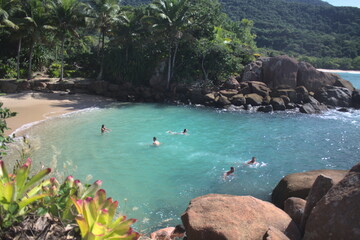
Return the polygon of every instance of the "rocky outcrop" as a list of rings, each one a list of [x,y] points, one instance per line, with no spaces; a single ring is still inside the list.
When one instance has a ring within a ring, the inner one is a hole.
[[[244,72],[242,75],[242,80],[243,82],[252,81],[262,81],[262,73],[263,69],[262,68],[263,62],[260,58],[259,60],[252,62],[249,64],[245,66]]]
[[[309,194],[307,198],[306,204],[303,215],[301,220],[300,229],[304,229],[307,220],[312,210],[319,200],[328,192],[331,187],[333,187],[334,183],[332,179],[323,175],[319,175],[316,179],[313,185],[310,190]]]
[[[359,109],[360,107],[360,90],[357,90],[353,91],[352,97],[352,101],[353,107]]]
[[[317,100],[327,105],[331,106],[346,107],[350,107],[352,103],[352,92],[346,88],[344,87],[331,86],[327,86],[322,88],[321,87],[320,91],[316,92],[315,97]]]
[[[297,85],[297,73],[299,68],[297,60],[294,59],[287,56],[277,56],[279,57],[274,57],[263,60],[263,82],[267,84],[271,88],[277,89],[280,86],[285,86],[289,88],[295,88]]]
[[[187,233],[188,239],[193,240],[235,240],[242,239],[253,240],[263,239],[270,226],[278,230],[284,234],[290,239],[300,239],[300,234],[296,225],[286,213],[272,204],[249,196],[237,196],[214,194],[210,194],[193,199],[185,212],[181,217]]]
[[[299,227],[301,223],[301,221],[305,208],[306,204],[306,200],[299,198],[295,197],[291,197],[287,199],[286,199],[284,203],[284,210],[294,221]]]
[[[284,207],[284,201],[291,197],[296,197],[306,199],[315,180],[320,174],[325,175],[331,178],[335,182],[333,183],[338,183],[345,176],[348,171],[344,170],[329,170],[323,169],[325,170],[317,170],[299,173],[296,173],[285,176],[276,186],[272,193],[272,203],[281,208],[282,210]]]
[[[314,98],[310,96],[309,97],[309,101],[310,102],[306,103],[300,107],[299,111],[302,113],[312,114],[317,113],[321,113],[328,110],[328,108],[323,104],[318,101]]]
[[[263,240],[289,240],[289,239],[284,233],[273,227],[269,227],[268,231],[265,234],[263,238]]]
[[[337,239],[356,240],[360,239],[360,204],[360,163],[351,169],[347,175],[339,182],[327,192],[325,196],[319,201],[313,209],[306,223],[304,240],[331,239]]]

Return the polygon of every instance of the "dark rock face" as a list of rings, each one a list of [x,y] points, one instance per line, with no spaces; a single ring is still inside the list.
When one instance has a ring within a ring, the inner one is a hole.
[[[358,90],[354,90],[352,94],[352,103],[354,108],[360,108],[360,89],[356,89]]]
[[[8,81],[1,83],[1,88],[2,92],[9,93],[16,93],[18,88],[17,84],[9,81]]]
[[[262,112],[266,113],[271,112],[273,111],[273,107],[270,105],[266,105],[264,106],[260,106],[257,110],[258,112]]]
[[[241,106],[246,104],[246,100],[243,94],[239,94],[235,95],[231,98],[229,99],[233,105],[237,106]]]
[[[334,106],[345,107],[349,107],[351,106],[352,96],[352,92],[346,88],[345,87],[327,86],[322,88],[321,89],[321,90],[317,92],[315,96],[317,100],[327,105]]]
[[[240,87],[240,85],[236,78],[234,77],[229,78],[224,84],[224,87],[227,89],[236,89]]]
[[[278,98],[273,98],[270,103],[272,106],[274,110],[283,111],[286,109],[285,103],[283,99],[284,98],[276,97]]]
[[[260,95],[253,93],[251,94],[249,94],[245,96],[246,100],[246,104],[248,104],[252,106],[260,106],[262,104],[263,100],[263,99]]]
[[[245,66],[244,72],[242,75],[242,80],[243,82],[248,81],[262,81],[262,67],[263,63],[260,58],[260,60],[255,61]]]
[[[345,177],[327,192],[327,193],[315,206],[310,215],[306,224],[305,231],[304,240],[331,239],[337,239],[356,240],[360,239],[360,163],[353,167]]]
[[[269,227],[268,231],[265,234],[263,238],[263,240],[289,240],[289,238],[283,233],[277,229],[273,227]]]
[[[291,88],[295,88],[297,85],[297,73],[299,68],[298,66],[298,62],[294,59],[287,56],[280,56],[276,57],[273,57],[263,62],[263,81],[271,88],[277,88],[282,85]]]
[[[316,179],[313,185],[310,190],[309,194],[307,198],[306,204],[303,216],[301,220],[300,229],[304,229],[307,220],[312,210],[317,203],[329,190],[334,184],[333,180],[330,178],[323,175],[319,175]]]
[[[284,201],[284,210],[294,221],[298,226],[300,226],[303,215],[305,208],[306,204],[306,200],[299,198],[295,197],[291,197]]]
[[[304,86],[308,91],[312,91],[315,92],[319,90],[323,87],[328,85],[331,86],[335,84],[339,79],[342,79],[337,75],[335,74],[318,71],[310,64],[305,62],[300,62],[299,65],[299,69],[297,77],[297,86]]]
[[[211,194],[192,199],[187,209],[181,218],[186,230],[189,240],[237,240],[241,239],[254,240],[262,239],[269,228],[271,226],[284,234],[290,239],[300,239],[300,233],[296,225],[287,214],[270,203],[248,196],[236,196],[216,194]]]
[[[322,174],[327,176],[331,178],[335,182],[333,183],[337,183],[349,172],[345,170],[317,170],[311,171],[291,174],[286,176],[279,182],[275,188],[272,193],[272,202],[277,206],[283,209],[284,205],[284,201],[290,197],[296,197],[306,199],[314,182],[317,177]]]
[[[310,114],[320,113],[328,110],[326,106],[323,104],[319,102],[314,98],[310,96],[309,97],[309,102],[300,107],[300,112]]]

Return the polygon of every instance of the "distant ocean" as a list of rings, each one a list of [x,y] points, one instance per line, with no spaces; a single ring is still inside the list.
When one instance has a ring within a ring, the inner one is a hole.
[[[172,226],[181,222],[180,217],[187,207],[190,200],[201,195],[212,193],[243,195],[251,195],[264,200],[269,200],[271,192],[282,177],[291,173],[320,169],[349,169],[359,161],[360,151],[360,110],[352,110],[346,113],[333,110],[319,115],[308,115],[290,111],[270,113],[242,112],[233,112],[197,106],[173,106],[162,104],[127,104],[115,103],[111,108],[103,109],[93,108],[60,117],[33,127],[29,133],[31,143],[39,148],[32,157],[35,162],[47,166],[56,166],[57,175],[66,176],[70,174],[84,182],[93,182],[98,179],[103,180],[103,186],[109,196],[120,202],[120,211],[132,218],[137,218],[136,230],[143,232],[150,232],[161,227]],[[359,89],[360,74],[340,73],[342,77],[350,81]],[[224,181],[221,175],[231,167],[235,166],[235,174]],[[243,164],[255,155],[260,165],[248,166]],[[185,128],[189,129],[189,135],[174,135],[166,131],[181,132]],[[111,129],[110,133],[100,135],[100,128],[102,124]],[[155,135],[162,144],[158,147],[152,146],[152,139]]]

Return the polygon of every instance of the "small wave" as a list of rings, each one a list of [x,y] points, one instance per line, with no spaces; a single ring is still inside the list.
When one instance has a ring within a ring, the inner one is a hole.
[[[254,164],[247,164],[250,168],[258,168],[267,166],[267,163],[263,162],[258,162]],[[246,164],[246,162],[244,163]]]

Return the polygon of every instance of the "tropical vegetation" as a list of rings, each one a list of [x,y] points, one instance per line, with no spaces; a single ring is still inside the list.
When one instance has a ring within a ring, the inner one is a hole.
[[[169,88],[173,82],[187,82],[208,81],[215,83],[224,79],[233,74],[240,73],[244,65],[255,59],[254,54],[258,52],[254,41],[255,36],[251,31],[254,22],[247,20],[233,21],[222,11],[221,4],[216,0],[156,0],[146,5],[132,6],[122,5],[116,0],[37,0],[19,1],[14,0],[11,5],[6,5],[6,18],[0,29],[0,57],[0,78],[33,78],[33,72],[44,72],[62,81],[66,77],[86,77],[118,83],[129,82],[133,84],[147,85],[155,70],[162,66],[166,81],[165,88]]]
[[[360,53],[360,13],[360,9],[353,7],[335,7],[324,1],[320,0],[220,0],[224,11],[234,20],[248,19],[254,21],[254,26],[253,30],[256,35],[256,44],[261,50],[261,54],[270,56],[282,54],[286,54],[303,60],[307,60],[315,66],[320,68],[345,69],[360,69],[358,57]],[[151,0],[135,0],[129,1],[125,0],[124,3],[131,4],[142,4],[149,3]]]

